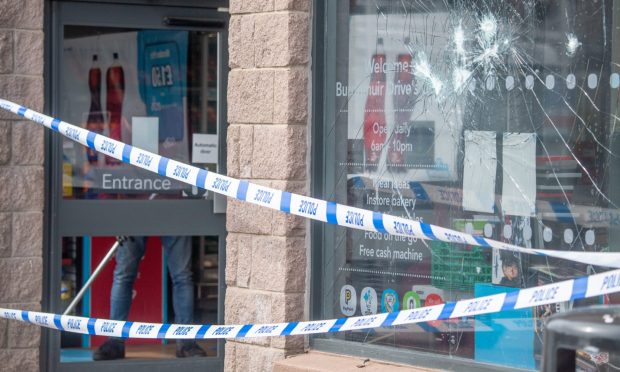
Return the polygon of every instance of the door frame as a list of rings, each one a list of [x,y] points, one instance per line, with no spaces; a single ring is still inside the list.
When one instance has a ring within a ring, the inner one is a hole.
[[[196,199],[182,200],[63,200],[62,191],[62,137],[46,130],[45,137],[45,149],[46,153],[45,172],[46,197],[43,263],[44,267],[42,306],[43,311],[61,313],[60,291],[62,251],[61,246],[63,236],[171,235],[207,235],[219,237],[218,274],[218,323],[223,325],[224,319],[226,243],[226,217],[224,213],[214,214],[214,200]],[[228,13],[217,9],[221,1],[184,1],[182,6],[173,6],[176,2],[163,0],[155,2],[131,0],[110,2],[104,0],[97,2],[45,1],[46,35],[45,58],[46,104],[45,111],[56,117],[59,110],[57,97],[60,90],[62,47],[64,25],[75,25],[145,29],[196,30],[218,32],[218,54],[217,81],[219,153],[218,171],[226,174],[226,101],[228,66]],[[196,368],[222,370],[224,358],[224,340],[217,341],[217,357],[178,359],[146,360],[123,360],[99,362],[82,362],[60,363],[60,332],[43,328],[41,339],[40,360],[41,371],[80,371],[88,369],[94,372],[113,369],[151,372],[175,371],[181,368]],[[171,26],[164,22],[164,17],[189,21]],[[215,200],[217,211],[221,210],[222,199]],[[170,219],[171,209],[181,218]]]

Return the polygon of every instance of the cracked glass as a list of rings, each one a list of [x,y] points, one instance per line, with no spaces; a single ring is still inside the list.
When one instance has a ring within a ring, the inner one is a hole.
[[[416,220],[525,247],[559,251],[620,252],[620,187],[620,131],[617,127],[620,80],[620,11],[618,2],[599,0],[580,1],[506,0],[445,0],[377,1],[353,0],[337,2],[328,31],[323,140],[328,153],[323,171],[325,198],[344,204]],[[492,294],[503,293],[605,271],[605,261],[595,266],[569,260],[338,228],[328,228],[321,243],[323,267],[321,295],[321,319],[396,311]],[[596,304],[620,304],[620,295],[609,295],[487,315],[409,325],[347,332],[317,337],[460,357],[497,365],[529,369],[539,369],[545,320],[554,313]],[[614,355],[589,358],[598,370],[614,370]]]

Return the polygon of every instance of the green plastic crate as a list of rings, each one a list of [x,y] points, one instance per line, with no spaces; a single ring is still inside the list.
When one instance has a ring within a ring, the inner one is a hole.
[[[455,244],[454,245],[444,242],[434,241],[429,243],[432,250],[432,263],[431,265],[432,285],[438,288],[446,290],[467,291],[472,291],[475,283],[491,283],[492,275],[492,269],[489,258],[485,255],[484,249],[476,246],[464,250],[464,246]]]

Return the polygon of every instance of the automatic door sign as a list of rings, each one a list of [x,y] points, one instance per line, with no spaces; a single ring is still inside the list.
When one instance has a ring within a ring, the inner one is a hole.
[[[360,301],[360,308],[362,315],[372,315],[377,313],[377,309],[378,305],[377,300],[377,293],[373,288],[369,287],[365,287],[361,292]]]
[[[382,296],[382,301],[381,306],[382,312],[394,312],[399,310],[399,300],[398,295],[396,291],[388,288],[388,289],[384,290]]]
[[[352,316],[355,314],[357,305],[357,297],[356,292],[354,287],[350,285],[345,285],[341,288],[340,295],[340,308],[343,315],[348,316]]]
[[[421,301],[419,295],[414,291],[409,291],[404,294],[403,299],[403,310],[408,310],[415,309],[421,307]]]

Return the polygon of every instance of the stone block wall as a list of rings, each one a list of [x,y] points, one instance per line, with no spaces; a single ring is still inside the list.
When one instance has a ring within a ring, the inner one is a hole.
[[[228,106],[228,175],[275,188],[305,194],[307,181],[309,72],[310,50],[310,0],[230,0]],[[236,201],[229,200],[227,211],[227,252],[226,275],[227,290],[225,308],[226,324],[287,322],[301,320],[304,315],[307,252],[305,220],[276,211]],[[303,351],[304,337],[289,337],[239,340],[226,342],[225,371],[267,371],[272,369],[273,362]]]
[[[44,180],[43,128],[0,109],[0,307],[30,310],[40,310],[42,291],[42,256],[43,234]],[[43,0],[0,0],[0,97],[7,99],[43,112]],[[5,371],[39,371],[40,327],[0,319],[0,370]]]

